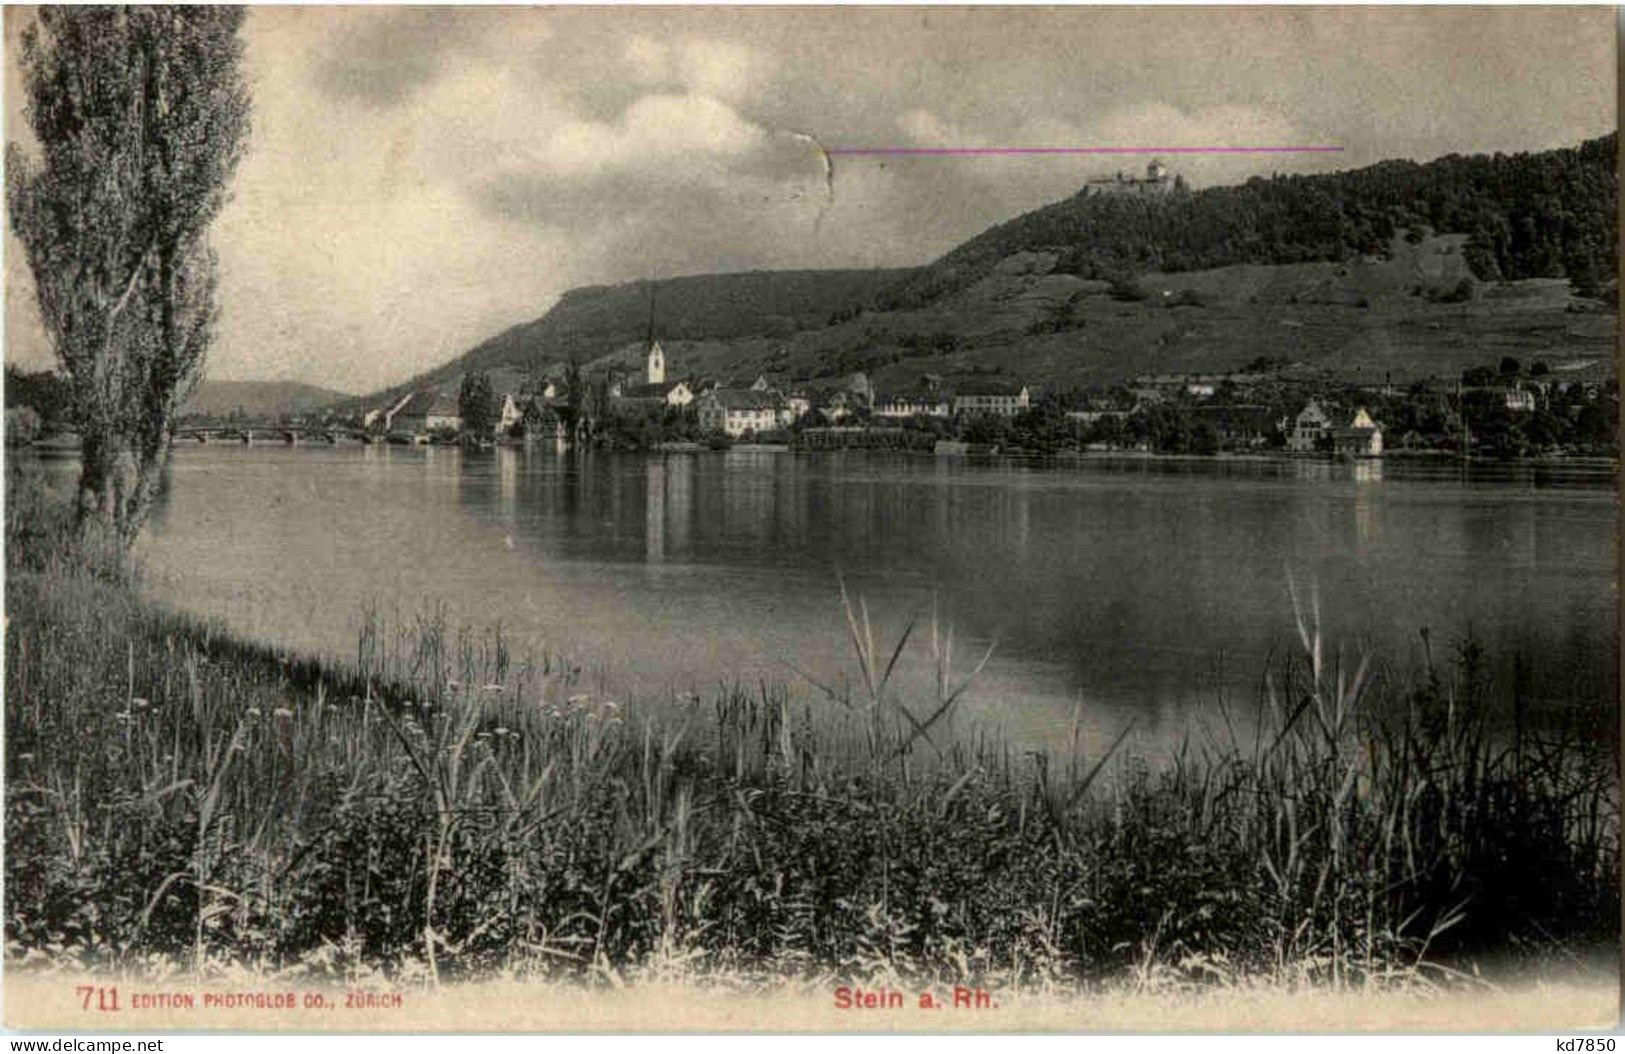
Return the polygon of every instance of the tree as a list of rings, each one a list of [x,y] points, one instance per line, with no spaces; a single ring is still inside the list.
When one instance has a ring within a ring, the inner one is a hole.
[[[127,545],[145,520],[171,447],[173,418],[200,379],[214,330],[217,262],[205,238],[242,154],[249,129],[249,97],[241,66],[243,8],[185,7],[45,7],[22,35],[25,116],[37,142],[37,159],[15,142],[7,147],[7,209],[34,276],[42,318],[72,392],[74,421],[81,438],[80,520],[106,522]]]
[[[463,376],[459,391],[459,414],[465,434],[488,439],[492,435],[497,423],[497,408],[495,394],[488,374],[483,371],[471,371]]]

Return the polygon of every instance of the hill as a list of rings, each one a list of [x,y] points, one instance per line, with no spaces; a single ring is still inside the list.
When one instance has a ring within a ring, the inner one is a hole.
[[[1243,185],[1129,198],[1085,192],[994,227],[923,268],[901,271],[786,272],[687,277],[655,284],[655,315],[672,376],[703,376],[744,383],[760,373],[787,384],[814,383],[862,369],[883,387],[911,384],[923,374],[994,374],[1062,387],[1108,383],[1148,372],[1229,372],[1262,357],[1352,379],[1447,377],[1504,355],[1555,362],[1613,357],[1617,310],[1604,300],[1617,253],[1615,135],[1568,149],[1538,153],[1387,162],[1351,172],[1253,179]],[[467,369],[488,369],[499,389],[518,386],[524,373],[573,360],[589,367],[639,365],[650,312],[650,282],[572,290],[543,317],[496,335],[448,365],[369,401],[426,385],[451,390]]]
[[[284,414],[298,414],[325,407],[352,398],[350,394],[297,382],[204,380],[182,409],[183,416],[195,414],[213,417],[224,417],[240,409],[245,416],[256,418],[272,418]]]
[[[584,286],[565,293],[546,315],[496,334],[445,366],[367,398],[368,405],[415,388],[453,390],[462,374],[471,370],[495,371],[511,385],[524,370],[575,360],[592,361],[611,349],[640,340],[648,333],[652,309],[662,340],[717,342],[778,339],[827,325],[831,320],[873,307],[881,291],[906,276],[908,271],[875,269],[871,270],[817,270],[689,276],[611,286]]]
[[[881,307],[917,307],[973,283],[1015,252],[1057,252],[1059,270],[1088,279],[1149,271],[1177,272],[1247,264],[1295,264],[1383,253],[1397,234],[1420,240],[1426,230],[1466,236],[1462,251],[1474,277],[1482,281],[1570,277],[1583,287],[1597,289],[1613,278],[1617,253],[1617,134],[1566,149],[1510,155],[1447,156],[1430,162],[1390,161],[1356,170],[1306,176],[1256,177],[1241,185],[1154,195],[1102,195],[1085,188],[1072,198],[1032,211],[988,230],[885,291]]]

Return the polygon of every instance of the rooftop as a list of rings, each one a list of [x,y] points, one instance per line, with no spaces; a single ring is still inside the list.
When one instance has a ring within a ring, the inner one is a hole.
[[[680,385],[684,385],[685,381],[678,380],[651,384],[628,385],[622,389],[622,398],[632,399],[647,398],[663,398]]]
[[[723,407],[729,410],[774,410],[780,407],[780,399],[772,393],[748,389],[718,389],[709,394]]]
[[[402,403],[395,412],[397,416],[401,415],[410,416],[425,415],[456,416],[459,410],[456,400],[437,391],[420,391],[414,393]]]
[[[968,378],[953,382],[952,387],[954,395],[991,396],[1018,396],[1025,386],[1012,381],[983,378]]]

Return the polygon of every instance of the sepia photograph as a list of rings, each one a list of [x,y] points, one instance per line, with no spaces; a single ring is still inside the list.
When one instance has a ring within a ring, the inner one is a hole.
[[[1621,995],[1617,13],[1612,7],[876,6],[6,6],[4,10],[4,1027],[74,1032],[1520,1033],[1618,1029]]]

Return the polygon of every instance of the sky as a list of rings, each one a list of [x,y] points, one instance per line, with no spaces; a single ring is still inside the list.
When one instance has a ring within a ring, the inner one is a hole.
[[[1615,16],[1606,8],[546,8],[256,7],[243,29],[254,110],[251,142],[212,234],[221,265],[219,336],[207,372],[216,379],[297,380],[362,394],[442,364],[495,332],[539,316],[572,286],[740,270],[914,265],[927,262],[994,223],[1074,193],[1090,177],[1143,168],[1159,147],[1331,145],[1340,153],[1176,155],[1165,160],[1197,188],[1286,171],[1323,172],[1382,160],[1567,146],[1616,128]],[[8,362],[40,369],[52,360],[19,246],[5,233],[5,343]],[[823,152],[856,147],[1148,147],[1148,153],[1117,156],[851,156]],[[6,8],[6,139],[27,145],[15,46],[27,9]]]

